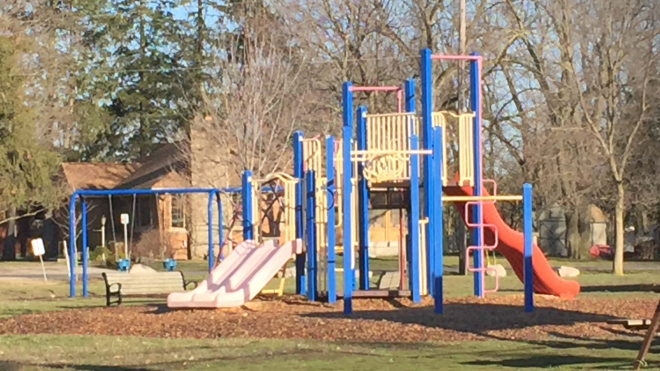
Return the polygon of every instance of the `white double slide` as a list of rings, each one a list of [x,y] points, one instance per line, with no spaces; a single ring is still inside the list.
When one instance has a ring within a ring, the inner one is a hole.
[[[303,247],[302,240],[289,241],[280,247],[276,241],[269,241],[260,246],[253,241],[245,241],[238,245],[228,257],[211,272],[208,278],[192,291],[172,293],[168,296],[167,303],[169,308],[211,308],[234,307],[240,306],[254,298],[289,260],[295,254],[302,253]]]

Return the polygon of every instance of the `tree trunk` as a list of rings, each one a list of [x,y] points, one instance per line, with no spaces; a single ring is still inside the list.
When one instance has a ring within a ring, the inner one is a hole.
[[[6,237],[4,241],[3,254],[3,261],[12,261],[16,260],[16,253],[15,249],[16,239],[16,221],[13,219],[7,223],[7,233]],[[9,217],[12,218],[16,217],[16,208],[11,208],[9,213]]]
[[[569,255],[571,259],[581,259],[580,249],[581,245],[581,237],[579,227],[579,211],[577,207],[572,208],[574,209],[569,209],[565,212],[566,224],[566,239]]]
[[[459,262],[458,271],[459,275],[467,275],[465,263],[465,255],[467,242],[466,238],[467,234],[466,227],[464,223],[463,219],[460,213],[456,212],[455,215],[455,229],[457,246],[458,252]]]
[[[618,181],[617,188],[617,200],[615,210],[615,255],[613,265],[614,274],[619,275],[623,275],[624,273],[623,267],[624,259],[624,221],[625,199],[624,187],[622,183]]]

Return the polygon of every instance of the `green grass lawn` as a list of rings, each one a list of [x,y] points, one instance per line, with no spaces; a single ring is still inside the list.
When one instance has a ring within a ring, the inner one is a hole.
[[[119,371],[138,370],[353,370],[512,370],[520,369],[531,370],[551,369],[572,370],[617,370],[630,369],[640,345],[640,339],[623,338],[619,341],[581,341],[560,339],[538,342],[489,341],[485,342],[396,344],[344,343],[308,341],[226,339],[206,340],[95,336],[51,335],[9,336],[0,336],[0,370],[66,370]],[[0,319],[18,315],[85,307],[104,307],[104,284],[99,280],[91,280],[90,287],[91,298],[68,299],[68,282],[45,282],[33,281],[0,281]],[[632,271],[622,278],[601,272],[584,274],[577,278],[583,288],[582,296],[596,296],[606,300],[608,296],[655,297],[646,286],[660,281],[660,270]],[[471,296],[473,284],[472,277],[450,275],[445,277],[445,297]],[[522,285],[514,275],[502,278],[500,295],[522,292]],[[206,262],[184,262],[179,267],[185,272],[200,272],[195,279],[205,279]],[[372,259],[372,270],[396,268],[396,259]],[[128,299],[125,305],[142,305],[146,303],[163,303],[164,299]],[[287,279],[286,290],[289,294],[294,292],[294,279]],[[553,260],[553,265],[576,265],[563,260]],[[651,365],[658,365],[657,357],[650,355]],[[447,257],[448,265],[457,257]],[[610,262],[597,262],[598,266],[605,266]],[[338,283],[341,287],[342,274],[338,274]],[[489,278],[487,285],[492,288],[493,281]],[[274,280],[268,286],[273,287],[278,282]]]
[[[603,343],[558,341],[530,343],[495,341],[472,343],[441,343],[399,344],[331,343],[301,341],[231,339],[209,340],[161,339],[127,337],[38,335],[40,336],[0,336],[0,359],[5,360],[4,369],[25,371],[30,370],[120,370],[311,370],[396,370],[400,371],[433,370],[539,370],[550,369],[573,370],[606,370],[629,369],[636,352],[637,343],[617,342]]]

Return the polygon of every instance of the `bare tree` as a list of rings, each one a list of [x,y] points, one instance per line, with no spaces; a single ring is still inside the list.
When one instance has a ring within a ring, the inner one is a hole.
[[[245,60],[239,63],[233,60],[220,60],[223,76],[222,81],[212,82],[208,91],[204,95],[203,115],[198,116],[193,125],[193,130],[203,132],[205,137],[227,151],[227,157],[218,158],[236,175],[246,168],[258,175],[262,175],[283,169],[289,165],[292,159],[288,156],[291,136],[294,130],[301,127],[306,120],[313,119],[307,115],[305,100],[309,90],[300,72],[306,67],[304,59],[297,60],[294,49],[283,51],[272,47],[272,39],[266,37],[257,41],[245,54]]]
[[[623,275],[625,199],[626,173],[631,157],[644,138],[640,135],[650,123],[648,94],[651,75],[658,68],[657,41],[660,31],[656,19],[659,14],[660,7],[650,2],[636,0],[620,1],[579,2],[580,14],[594,14],[587,22],[576,22],[579,51],[570,65],[571,79],[579,98],[578,123],[592,134],[599,144],[599,149],[606,158],[611,179],[616,186],[615,227],[616,234],[614,268],[614,274]]]

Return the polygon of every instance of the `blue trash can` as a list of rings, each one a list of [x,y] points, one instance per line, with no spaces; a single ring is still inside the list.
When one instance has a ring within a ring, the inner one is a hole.
[[[126,259],[121,259],[118,263],[118,270],[124,272],[128,272],[130,268],[130,260]]]
[[[177,265],[177,261],[171,258],[164,261],[163,262],[163,266],[166,271],[173,271],[176,269]]]

